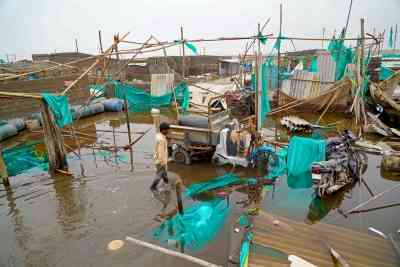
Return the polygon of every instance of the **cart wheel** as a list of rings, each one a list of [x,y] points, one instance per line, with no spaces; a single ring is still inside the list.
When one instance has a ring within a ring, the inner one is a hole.
[[[191,158],[188,152],[184,149],[180,147],[178,147],[178,148],[172,151],[172,158],[175,162],[183,164],[190,165],[191,163]]]

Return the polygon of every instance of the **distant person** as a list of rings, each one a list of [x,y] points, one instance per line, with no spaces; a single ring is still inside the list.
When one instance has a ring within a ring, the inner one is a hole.
[[[168,143],[166,137],[168,134],[170,129],[170,125],[166,122],[161,123],[159,128],[160,132],[156,134],[156,139],[154,159],[155,164],[156,168],[156,177],[152,183],[149,189],[153,192],[153,197],[159,201],[163,204],[162,210],[160,216],[162,217],[170,201],[171,190],[171,186],[169,180],[167,172],[168,154]]]

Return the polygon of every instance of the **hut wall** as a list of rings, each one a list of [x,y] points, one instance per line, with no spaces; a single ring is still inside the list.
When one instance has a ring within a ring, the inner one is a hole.
[[[32,80],[22,80],[12,81],[5,83],[0,83],[0,91],[19,93],[40,93],[44,92],[61,93],[66,87],[66,82],[75,80],[79,75],[72,75],[70,76],[66,76],[48,79]],[[30,115],[33,112],[40,112],[40,101],[35,99],[18,97],[0,97],[0,119],[6,119]],[[81,104],[85,102],[89,96],[89,91],[85,89],[89,83],[88,78],[85,77],[78,82],[77,86],[72,87],[67,94],[69,98],[70,103],[75,104]]]

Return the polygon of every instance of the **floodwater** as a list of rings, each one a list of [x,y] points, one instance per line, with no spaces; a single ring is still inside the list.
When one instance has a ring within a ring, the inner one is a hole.
[[[83,175],[77,155],[72,152],[68,153],[71,176],[50,177],[46,172],[36,170],[10,178],[11,189],[0,188],[0,266],[198,266],[185,261],[125,242],[124,246],[116,251],[108,251],[107,246],[110,241],[130,236],[157,244],[151,237],[151,230],[160,224],[153,219],[160,211],[160,204],[153,198],[148,189],[155,173],[152,160],[155,133],[150,115],[132,114],[131,125],[134,132],[142,132],[151,129],[134,147],[134,172],[130,171],[129,151],[121,151],[116,155],[99,151],[86,147],[95,143],[94,139],[88,138],[83,141],[81,152],[84,169]],[[370,194],[365,185],[358,184],[326,200],[315,199],[312,189],[294,190],[287,187],[286,180],[281,178],[273,191],[268,192],[263,205],[264,209],[298,220],[313,223],[320,220],[364,232],[371,226],[386,233],[396,232],[400,227],[400,206],[342,217],[339,211],[346,211],[369,198]],[[226,267],[230,244],[230,224],[236,220],[240,210],[233,204],[231,214],[225,226],[214,240],[205,248],[199,251],[190,253],[198,257]],[[231,168],[217,167],[207,162],[196,162],[191,167],[171,163],[169,167],[170,177],[182,180],[185,185],[219,176],[229,172]],[[89,132],[95,130],[112,130],[117,131],[115,140],[118,146],[128,144],[127,134],[117,132],[127,130],[124,115],[104,114],[91,118],[81,120],[80,131]],[[369,155],[369,166],[363,177],[374,195],[398,183],[396,179],[385,179],[380,174],[380,156]],[[371,203],[368,208],[399,202],[399,192],[391,192]],[[112,131],[97,133],[97,141],[106,145],[115,143]],[[241,176],[246,177],[253,175],[251,171],[240,169],[235,171]],[[238,192],[233,194],[231,204],[245,196]],[[174,115],[166,112],[161,119],[168,120]],[[23,139],[34,138],[24,134]],[[135,133],[134,139],[140,135]]]

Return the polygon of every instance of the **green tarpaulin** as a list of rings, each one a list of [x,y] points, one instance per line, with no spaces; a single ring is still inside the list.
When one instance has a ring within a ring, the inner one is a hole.
[[[311,62],[309,69],[309,72],[317,73],[318,71],[318,67],[317,56],[313,56]]]
[[[226,200],[217,198],[210,201],[200,202],[194,204],[186,208],[185,209],[183,214],[177,214],[171,218],[166,220],[158,227],[153,232],[153,237],[157,240],[166,245],[169,244],[175,246],[176,242],[186,249],[193,250],[199,250],[206,246],[210,242],[215,239],[218,233],[222,229],[230,210]]]
[[[185,42],[185,46],[191,50],[194,54],[197,54],[198,52],[197,48],[194,44],[187,42]]]
[[[200,193],[215,189],[220,188],[231,185],[236,184],[241,182],[241,180],[237,175],[231,174],[225,174],[225,175],[218,177],[215,178],[206,182],[193,184],[186,189],[185,194],[187,196],[192,197]]]
[[[9,176],[14,176],[28,171],[33,168],[38,168],[42,170],[48,170],[48,161],[47,152],[44,144],[40,142],[30,142],[23,144],[19,145],[10,149],[6,149],[2,151],[3,158],[6,165],[7,171]]]
[[[311,164],[314,162],[324,161],[326,157],[326,147],[325,140],[319,140],[311,138],[302,137],[294,136],[290,140],[288,151],[287,167],[288,169],[288,186],[292,188],[307,188],[312,186],[311,169]]]
[[[72,116],[68,102],[68,97],[64,95],[60,96],[58,96],[51,94],[43,93],[42,96],[48,105],[55,119],[57,125],[61,128],[71,123],[72,123]]]
[[[379,79],[381,80],[385,80],[387,79],[394,74],[394,71],[389,68],[386,67],[382,65],[379,72]]]

